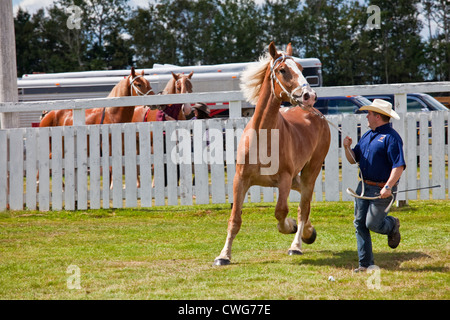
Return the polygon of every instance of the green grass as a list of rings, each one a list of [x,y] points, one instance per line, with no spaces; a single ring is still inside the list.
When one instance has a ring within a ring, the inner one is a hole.
[[[392,209],[391,214],[401,219],[401,245],[395,250],[388,248],[386,236],[372,234],[375,262],[380,268],[381,289],[369,289],[367,284],[370,274],[353,274],[352,269],[358,266],[353,223],[353,204],[349,202],[324,203],[316,202],[312,204],[312,221],[318,232],[316,243],[304,246],[304,256],[288,256],[287,252],[294,235],[282,235],[277,230],[273,204],[246,204],[244,208],[243,226],[234,243],[232,265],[215,268],[211,263],[223,247],[230,210],[228,205],[215,205],[160,207],[141,209],[100,210],[69,212],[65,211],[44,213],[24,211],[0,213],[0,299],[450,299],[449,252],[449,225],[450,201],[410,201],[408,207]],[[74,276],[66,271],[70,265],[77,265],[80,271],[81,289],[68,289],[67,280]],[[296,205],[292,204],[290,216],[296,215]],[[328,281],[328,276],[334,276],[335,282]]]

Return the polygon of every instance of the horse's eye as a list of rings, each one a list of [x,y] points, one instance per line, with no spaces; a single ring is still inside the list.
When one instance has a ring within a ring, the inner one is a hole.
[[[286,73],[285,69],[282,68],[278,71],[282,74],[285,74]]]
[[[141,84],[137,84],[137,85],[139,88],[143,86]]]

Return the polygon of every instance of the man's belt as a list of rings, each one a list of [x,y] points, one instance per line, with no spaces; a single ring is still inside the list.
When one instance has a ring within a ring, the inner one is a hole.
[[[386,185],[387,182],[376,182],[368,180],[364,180],[364,184],[365,183],[372,186],[376,186],[382,188]],[[393,186],[397,186],[398,183],[397,183]],[[392,185],[391,187],[393,187]]]

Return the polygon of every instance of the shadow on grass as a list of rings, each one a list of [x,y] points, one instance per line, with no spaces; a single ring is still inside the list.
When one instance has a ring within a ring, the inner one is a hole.
[[[428,262],[432,263],[432,257],[422,252],[397,252],[393,251],[391,252],[382,252],[374,253],[375,264],[381,268],[389,270],[401,269],[402,270],[416,272],[430,271],[439,272],[448,272],[449,268],[444,265],[441,266],[431,265]],[[348,250],[339,252],[335,252],[328,250],[322,250],[315,253],[321,256],[325,255],[326,257],[311,258],[303,257],[298,260],[292,261],[293,264],[297,264],[319,266],[334,266],[340,268],[352,268],[357,266],[358,262],[357,250]],[[402,263],[408,261],[421,260],[426,259],[415,266],[401,267]]]

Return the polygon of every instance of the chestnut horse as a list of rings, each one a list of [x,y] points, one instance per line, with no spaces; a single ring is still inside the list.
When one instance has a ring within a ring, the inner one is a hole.
[[[241,216],[244,197],[250,186],[255,185],[279,188],[279,195],[275,210],[275,216],[278,221],[278,230],[283,234],[296,233],[288,253],[291,255],[302,254],[301,242],[313,243],[316,237],[316,232],[310,221],[310,204],[316,179],[319,174],[330,144],[330,131],[326,120],[313,106],[317,97],[302,74],[302,67],[293,60],[291,44],[287,46],[286,53],[277,51],[273,41],[269,46],[269,54],[262,58],[258,64],[250,67],[243,73],[241,87],[248,101],[256,105],[254,114],[244,130],[238,146],[236,172],[233,182],[233,195],[234,203],[228,223],[227,237],[224,248],[214,262],[215,265],[226,265],[230,263],[232,243],[240,229],[242,221]],[[301,192],[301,199],[298,208],[298,228],[295,220],[287,217],[289,209],[287,199],[291,189]],[[267,162],[262,156],[268,154],[275,158],[275,170],[268,170]],[[280,110],[281,101],[291,101],[295,107]],[[255,156],[255,146],[259,148],[259,152]]]
[[[131,122],[135,108],[133,105],[128,107],[112,107],[87,109],[85,112],[85,125],[121,123]],[[138,96],[155,95],[149,83],[144,77],[144,69],[141,73],[137,75],[133,66],[129,75],[114,86],[108,97]],[[73,110],[69,110],[53,110],[43,115],[40,123],[40,127],[59,126],[69,126],[73,125]],[[112,178],[111,181],[110,187],[112,187]],[[111,153],[111,145],[110,147],[110,155]],[[50,146],[51,144],[51,137],[50,139]]]
[[[117,107],[99,108],[87,109],[85,112],[85,122],[87,125],[94,124],[103,124],[118,123],[131,122],[134,111],[134,106],[128,107]],[[144,77],[144,71],[140,74],[136,74],[134,69],[132,66],[130,75],[121,81],[113,88],[108,97],[136,96],[139,95],[150,95],[154,94],[149,82]],[[44,115],[40,123],[40,127],[59,126],[68,126],[73,125],[73,110],[52,110]]]
[[[180,74],[174,74],[172,71],[172,78],[171,78],[162,92],[162,94],[171,94],[192,93],[192,84],[190,81],[193,75],[193,71],[188,75]],[[148,122],[157,121],[158,112],[163,112],[168,108],[177,107],[177,105],[170,105],[168,106],[158,106],[157,109],[153,109],[147,106],[136,106],[132,120],[132,122]],[[185,108],[181,107],[177,117],[177,118],[173,120],[186,120],[186,115],[190,114],[190,108]]]

